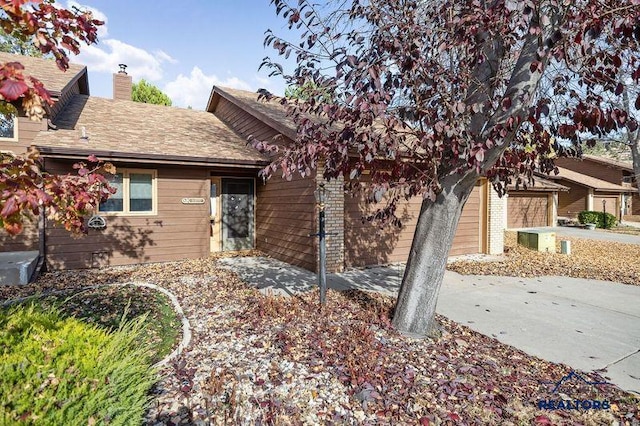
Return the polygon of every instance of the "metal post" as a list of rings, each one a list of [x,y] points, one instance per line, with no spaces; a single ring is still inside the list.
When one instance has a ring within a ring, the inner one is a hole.
[[[602,225],[605,230],[607,228],[606,223],[607,225],[606,214],[606,200],[603,199],[602,202],[603,206],[603,210]]]
[[[326,283],[326,252],[325,213],[324,204],[320,204],[319,215],[319,266],[318,283],[320,291],[320,302],[324,305],[326,301],[327,284]]]

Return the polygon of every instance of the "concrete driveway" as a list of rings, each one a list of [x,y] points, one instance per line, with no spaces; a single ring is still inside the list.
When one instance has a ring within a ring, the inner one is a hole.
[[[555,232],[557,238],[568,237],[607,241],[634,244],[640,244],[640,235],[629,235],[616,233],[599,229],[593,230],[588,230],[580,228],[570,227],[542,227],[538,228],[529,228],[509,229],[513,231],[524,230],[533,230]]]
[[[622,389],[640,394],[640,287],[592,280],[561,277],[521,278],[486,276],[464,276],[447,271],[438,302],[437,311],[455,321],[531,354],[553,362],[564,363],[575,369],[586,371],[605,369],[604,375]],[[244,280],[265,292],[290,296],[310,290],[316,286],[316,274],[279,261],[265,258],[238,257],[221,259],[221,263],[236,271]],[[394,266],[352,270],[339,274],[328,274],[328,287],[338,290],[353,288],[396,296],[402,278],[403,264]]]

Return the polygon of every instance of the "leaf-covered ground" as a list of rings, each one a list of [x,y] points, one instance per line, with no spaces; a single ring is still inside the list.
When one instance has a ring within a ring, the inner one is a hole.
[[[181,424],[436,424],[610,424],[620,420],[624,424],[637,424],[640,420],[639,401],[610,385],[586,385],[578,380],[568,381],[557,394],[550,391],[553,386],[542,382],[556,382],[571,372],[568,367],[542,361],[439,316],[442,336],[437,341],[408,339],[393,332],[389,322],[393,301],[382,296],[355,291],[341,293],[329,291],[327,307],[320,310],[315,293],[287,299],[264,295],[246,285],[233,273],[217,266],[215,259],[208,259],[95,271],[77,271],[45,275],[31,288],[41,290],[137,280],[151,282],[165,287],[177,295],[193,328],[193,341],[179,360],[163,369],[147,419],[150,425]],[[606,401],[610,408],[606,410],[538,410],[539,400],[576,400]],[[599,381],[598,377],[588,376],[590,380]]]
[[[515,232],[505,232],[505,255],[501,260],[493,262],[463,261],[458,261],[448,264],[448,269],[462,274],[485,275],[495,275],[521,277],[548,276],[564,276],[618,282],[633,285],[640,285],[640,245],[574,238],[561,237],[562,239],[571,241],[571,256],[560,254],[560,238],[557,239],[557,253],[549,253],[537,252],[517,245]]]
[[[602,231],[629,235],[640,235],[640,228],[636,227],[628,226],[619,226],[611,229],[605,230]]]

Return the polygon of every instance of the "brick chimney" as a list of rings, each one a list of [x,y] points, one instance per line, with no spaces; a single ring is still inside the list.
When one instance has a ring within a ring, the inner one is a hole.
[[[116,73],[113,74],[113,99],[120,100],[131,100],[132,96],[132,77],[127,74],[126,69],[127,65],[123,64],[119,64],[120,70]]]

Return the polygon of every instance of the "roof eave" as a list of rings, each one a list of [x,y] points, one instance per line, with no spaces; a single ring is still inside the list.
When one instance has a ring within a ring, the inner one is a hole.
[[[214,113],[218,101],[214,98],[217,95],[225,99],[248,113],[257,119],[268,125],[293,141],[297,138],[297,134],[296,130],[291,128],[253,108],[249,105],[241,101],[218,87],[214,86],[211,93],[207,107],[207,111]]]
[[[83,149],[56,147],[46,146],[34,144],[33,146],[39,151],[42,157],[47,158],[52,158],[76,160],[85,160],[89,155],[95,155],[102,160],[125,162],[130,162],[184,165],[213,166],[238,167],[261,169],[271,163],[267,160],[249,160],[207,157],[185,156],[162,154],[138,153],[111,151],[100,151],[93,149]]]

